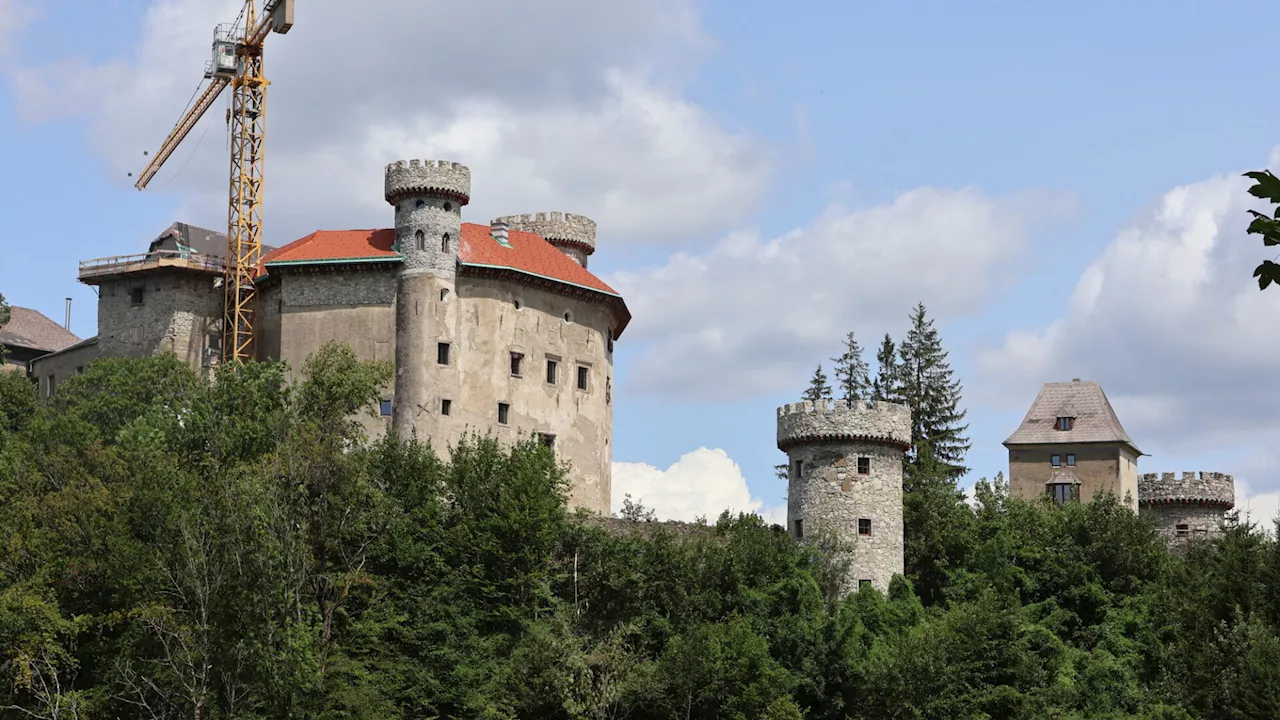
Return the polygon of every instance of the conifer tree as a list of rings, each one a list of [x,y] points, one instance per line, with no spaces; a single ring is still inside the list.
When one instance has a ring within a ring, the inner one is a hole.
[[[856,340],[854,332],[849,332],[845,339],[845,350],[843,354],[833,359],[835,376],[841,399],[849,407],[853,407],[856,403],[868,399],[870,394],[869,367],[863,357],[861,345]]]
[[[902,399],[912,408],[912,441],[917,448],[928,447],[937,460],[951,467],[954,475],[960,475],[968,471],[962,464],[971,443],[966,435],[968,425],[963,423],[967,411],[960,409],[961,384],[954,378],[938,333],[922,302],[912,311],[910,328],[898,351]]]
[[[872,385],[872,399],[892,402],[901,401],[901,383],[897,357],[897,348],[891,336],[886,333],[876,356],[877,360],[877,373]]]
[[[819,364],[810,380],[808,387],[802,396],[804,400],[809,401],[828,400],[832,399],[832,390],[821,364]]]

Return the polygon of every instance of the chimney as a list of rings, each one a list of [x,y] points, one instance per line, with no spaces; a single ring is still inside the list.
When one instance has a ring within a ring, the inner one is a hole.
[[[503,246],[509,246],[509,226],[507,222],[499,220],[491,221],[491,236]]]
[[[71,316],[72,298],[68,297],[64,299],[66,303],[65,310],[65,318],[64,329],[70,332]]]
[[[1080,382],[1080,378],[1073,378],[1071,382],[1076,383]]]

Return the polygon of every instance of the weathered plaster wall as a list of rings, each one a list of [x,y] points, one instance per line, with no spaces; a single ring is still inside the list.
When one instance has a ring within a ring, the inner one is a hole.
[[[209,346],[209,339],[220,323],[223,301],[223,289],[214,285],[216,273],[185,270],[170,270],[105,279],[101,282],[98,306],[98,344],[100,354],[105,357],[124,356],[140,357],[171,351],[197,370],[203,367],[205,349]],[[141,291],[141,303],[135,302],[134,291]]]
[[[98,344],[89,341],[58,353],[44,356],[33,361],[31,368],[31,377],[37,381],[41,397],[49,397],[50,376],[53,378],[53,385],[55,389],[77,374],[99,357]]]
[[[1136,483],[1122,478],[1121,450],[1116,444],[1046,444],[1041,445],[1017,446],[1009,450],[1009,479],[1011,493],[1016,497],[1031,499],[1043,496],[1048,492],[1046,484],[1054,469],[1051,464],[1051,455],[1059,455],[1064,469],[1072,469],[1080,480],[1079,501],[1084,502],[1109,491],[1125,501],[1124,491],[1130,493],[1130,505],[1137,510]],[[1075,468],[1066,468],[1067,454],[1076,454]]]

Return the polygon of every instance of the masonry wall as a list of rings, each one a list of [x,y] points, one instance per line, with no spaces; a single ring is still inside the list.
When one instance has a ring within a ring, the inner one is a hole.
[[[215,273],[184,270],[167,270],[105,278],[101,281],[98,305],[98,348],[103,357],[127,356],[140,357],[171,351],[195,369],[202,368],[211,333],[216,333],[221,320],[223,301],[223,289],[214,285]],[[135,302],[134,290],[141,290],[141,303]]]
[[[570,464],[570,505],[608,515],[611,501],[611,420],[612,356],[606,340],[614,319],[605,306],[499,280],[461,276],[443,300],[435,291],[418,311],[429,331],[425,349],[432,387],[415,418],[415,428],[443,457],[462,436],[473,431],[510,442],[534,432],[554,435],[555,454]],[[297,381],[306,358],[332,339],[347,341],[362,360],[394,360],[396,266],[377,270],[304,273],[285,271],[261,295],[260,349],[264,358],[289,361]],[[367,432],[376,437],[389,430],[389,417],[361,417]],[[546,383],[546,359],[559,360],[557,384]],[[450,344],[449,366],[438,366],[436,352],[440,341]],[[524,354],[520,377],[511,375],[511,352]],[[588,367],[587,390],[576,387],[578,365]],[[509,404],[508,424],[498,425],[498,403]],[[450,415],[441,415],[442,400],[450,400]],[[382,399],[394,401],[393,387],[388,386]]]
[[[1204,540],[1215,539],[1221,535],[1225,516],[1225,509],[1220,506],[1188,503],[1163,503],[1143,507],[1141,512],[1154,518],[1159,532],[1172,547],[1178,547],[1194,540]]]
[[[31,365],[31,376],[38,384],[40,397],[48,397],[50,392],[51,378],[54,391],[72,377],[80,373],[91,363],[99,357],[98,345],[94,342],[85,342],[58,353],[46,355],[33,361]]]
[[[1121,450],[1117,444],[1046,444],[1040,445],[1017,446],[1009,450],[1009,479],[1011,492],[1016,498],[1033,499],[1046,495],[1049,476],[1056,469],[1051,466],[1051,455],[1060,454],[1064,468],[1067,454],[1076,454],[1076,466],[1072,468],[1081,482],[1079,500],[1084,503],[1103,493],[1110,492],[1117,495],[1122,502],[1126,500],[1124,493],[1129,492],[1128,504],[1137,510],[1136,464],[1133,470],[1134,476],[1122,478]]]
[[[847,590],[855,591],[863,580],[886,592],[893,575],[904,573],[904,542],[902,480],[902,452],[895,447],[869,442],[827,442],[797,445],[789,449],[788,516],[789,531],[796,536],[798,522],[803,523],[803,538],[821,537],[824,532],[835,532],[852,550],[852,561],[847,577]],[[860,475],[856,472],[859,457],[870,459],[869,475]],[[858,519],[870,519],[870,535],[859,535]]]

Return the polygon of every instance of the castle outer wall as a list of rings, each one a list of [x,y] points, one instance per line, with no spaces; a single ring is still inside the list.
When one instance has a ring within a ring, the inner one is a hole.
[[[910,443],[910,411],[906,406],[881,402],[849,408],[845,404],[822,401],[789,404],[778,409],[778,447],[788,454],[788,529],[797,540],[822,543],[832,535],[838,539],[841,552],[848,552],[845,590],[853,591],[866,584],[886,592],[893,575],[904,573],[903,456]]]
[[[1176,548],[1194,540],[1211,540],[1220,537],[1224,529],[1227,511],[1234,507],[1234,478],[1230,475],[1214,472],[1184,472],[1179,475],[1171,472],[1142,474],[1139,479],[1140,510],[1154,518],[1158,530],[1170,545]]]

